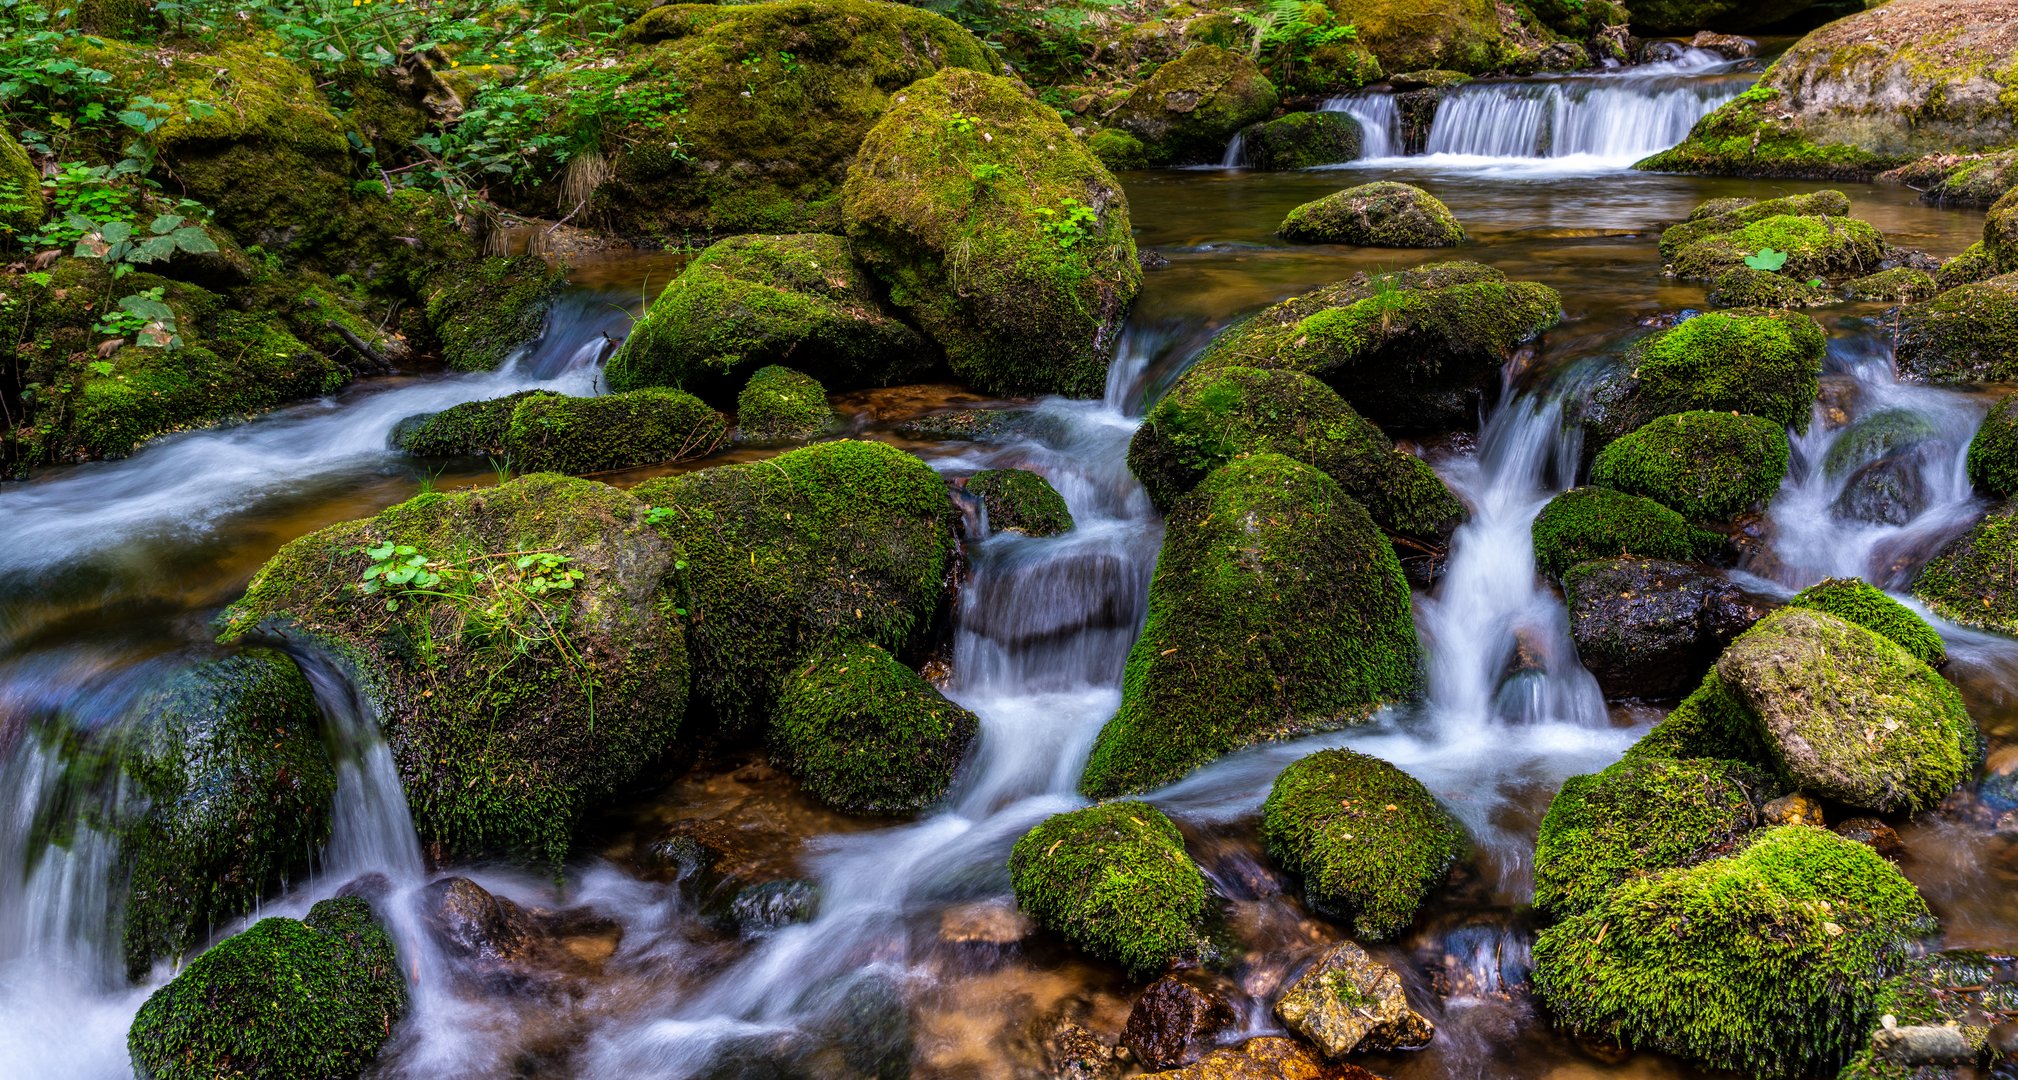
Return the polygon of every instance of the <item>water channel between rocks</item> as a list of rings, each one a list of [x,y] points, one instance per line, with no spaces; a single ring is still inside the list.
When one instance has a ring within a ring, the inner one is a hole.
[[[1702,1076],[1653,1053],[1605,1064],[1553,1033],[1524,993],[1530,863],[1538,817],[1565,776],[1607,766],[1660,715],[1660,708],[1609,707],[1570,644],[1562,600],[1535,574],[1528,526],[1548,497],[1575,482],[1579,452],[1561,413],[1590,364],[1618,354],[1659,313],[1703,305],[1702,286],[1663,280],[1655,237],[1705,198],[1794,194],[1834,186],[1896,244],[1953,256],[1980,233],[1981,214],[1924,207],[1905,188],[1654,176],[1621,168],[1742,87],[1742,78],[1683,64],[1671,72],[1477,87],[1446,101],[1424,158],[1389,157],[1291,174],[1196,168],[1124,176],[1140,244],[1169,260],[1147,276],[1102,401],[985,402],[954,386],[844,395],[852,436],[897,442],[951,476],[1007,465],[1041,472],[1069,502],[1078,527],[1049,540],[1002,533],[969,546],[945,693],[981,717],[982,735],[946,803],[912,822],[853,821],[820,809],[758,757],[708,760],[594,825],[598,848],[555,882],[492,866],[430,866],[414,837],[389,758],[333,673],[312,672],[343,753],[335,833],[314,874],[265,912],[298,914],[362,874],[381,874],[416,1005],[375,1072],[383,1077],[754,1077],[781,1055],[874,1053],[910,1051],[914,1077],[1039,1076],[1038,1021],[1066,1013],[1111,1036],[1128,1013],[1130,984],[1039,939],[1004,947],[1008,847],[1041,818],[1083,803],[1073,789],[1094,735],[1119,703],[1121,667],[1140,625],[1163,527],[1123,458],[1140,415],[1214,331],[1261,306],[1352,273],[1404,267],[1439,257],[1411,251],[1282,245],[1271,233],[1288,209],[1352,183],[1394,178],[1423,186],[1450,206],[1472,237],[1456,254],[1558,289],[1567,315],[1534,356],[1517,361],[1479,427],[1421,448],[1471,511],[1436,585],[1414,597],[1428,671],[1426,699],[1359,729],[1241,751],[1148,798],[1178,821],[1227,908],[1242,1032],[1278,1031],[1268,1010],[1285,977],[1341,932],[1311,917],[1251,840],[1262,797],[1279,769],[1320,746],[1350,745],[1399,764],[1455,809],[1476,851],[1404,939],[1387,947],[1440,1034],[1426,1051],[1363,1062],[1390,1077]],[[14,539],[0,559],[0,1077],[127,1077],[124,1030],[146,992],[119,979],[116,915],[106,912],[107,844],[42,845],[36,827],[59,770],[37,733],[116,718],[154,668],[209,641],[208,619],[285,540],[437,486],[495,482],[474,465],[433,477],[383,448],[400,417],[534,386],[589,393],[612,334],[672,270],[660,256],[585,266],[539,344],[497,374],[379,380],[238,428],[168,437],[126,461],[65,469],[0,491]],[[1769,507],[1770,545],[1739,567],[1749,588],[1781,594],[1828,575],[1862,575],[1893,589],[1976,509],[1960,460],[1986,397],[1896,383],[1880,305],[1838,305],[1816,313],[1831,339],[1819,422],[1794,441],[1794,467]],[[415,892],[453,872],[532,908],[567,910],[563,962],[508,992],[459,982],[412,912]],[[2003,841],[1928,816],[1905,830],[1905,868],[1940,914],[1949,946],[2018,943],[2018,862]],[[652,852],[667,823],[695,817],[737,828],[750,863],[817,884],[812,920],[738,936]],[[1838,526],[1825,511],[1842,493],[1818,465],[1844,421],[1889,409],[1918,413],[1936,433],[1917,467],[1926,507],[1901,525]],[[2018,645],[1946,628],[1956,680],[1997,756],[2018,748]],[[992,404],[1027,414],[1010,441],[929,443],[897,436],[896,421],[950,404]],[[1330,106],[1376,120],[1388,103],[1360,99]],[[664,469],[607,477],[628,486]]]

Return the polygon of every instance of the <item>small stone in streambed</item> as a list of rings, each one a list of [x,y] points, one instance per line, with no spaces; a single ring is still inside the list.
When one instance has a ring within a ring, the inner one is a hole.
[[[1092,1032],[1077,1024],[1062,1021],[1045,1042],[1044,1051],[1052,1080],[1117,1080],[1122,1068],[1114,1049],[1102,1041]]]
[[[1818,801],[1801,792],[1795,792],[1766,802],[1761,809],[1762,821],[1768,825],[1807,825],[1822,827],[1826,825],[1822,808]]]
[[[1831,516],[1838,520],[1880,525],[1901,526],[1918,516],[1928,505],[1929,493],[1921,472],[1917,453],[1908,451],[1881,458],[1859,467],[1848,479],[1830,509]]]
[[[954,944],[1004,947],[1018,943],[1035,931],[1034,923],[1008,900],[986,900],[949,907],[941,915],[938,933],[942,941]]]
[[[454,958],[491,963],[523,959],[531,950],[533,933],[522,909],[513,902],[496,897],[467,877],[448,877],[427,885],[416,902],[433,938]]]
[[[1905,854],[1905,847],[1897,832],[1884,822],[1872,817],[1856,817],[1842,821],[1831,827],[1834,832],[1846,838],[1871,847],[1886,858],[1896,861]]]
[[[1297,980],[1274,1006],[1275,1015],[1292,1030],[1310,1040],[1333,1059],[1356,1053],[1413,1049],[1427,1044],[1435,1033],[1432,1023],[1409,1007],[1400,978],[1394,970],[1374,960],[1358,944],[1348,941],[1331,948]]]
[[[1442,202],[1420,188],[1394,182],[1377,182],[1350,188],[1291,210],[1277,230],[1284,239],[1298,243],[1336,243],[1364,246],[1406,248],[1451,247],[1463,242],[1467,236],[1456,218]]]
[[[734,831],[722,823],[706,819],[687,819],[673,823],[662,837],[651,845],[650,856],[663,869],[678,879],[686,879],[697,873],[712,869],[719,863],[740,854]]]
[[[774,931],[793,924],[809,922],[815,917],[819,898],[817,885],[807,880],[789,879],[748,886],[737,893],[730,905],[730,918],[738,930],[746,934],[759,934]]]
[[[1377,1075],[1355,1065],[1325,1060],[1294,1039],[1276,1036],[1264,1036],[1251,1039],[1237,1046],[1214,1051],[1195,1063],[1178,1070],[1147,1074],[1162,1080],[1382,1080]]]
[[[1219,995],[1170,975],[1153,982],[1134,1003],[1120,1042],[1147,1068],[1171,1068],[1195,1060],[1220,1032],[1233,1025],[1237,1018],[1231,1006]]]

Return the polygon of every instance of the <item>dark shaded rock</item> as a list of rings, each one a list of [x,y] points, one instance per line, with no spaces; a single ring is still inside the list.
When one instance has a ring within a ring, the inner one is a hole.
[[[1693,689],[1725,646],[1764,613],[1734,585],[1716,574],[1686,564],[1656,559],[1621,558],[1579,563],[1564,575],[1564,589],[1579,656],[1609,697],[1671,697]]]
[[[1878,819],[1870,817],[1854,817],[1838,823],[1831,828],[1841,836],[1869,846],[1885,857],[1897,861],[1905,852],[1905,846],[1896,831]]]
[[[1831,515],[1841,520],[1896,526],[1905,524],[1918,516],[1927,505],[1929,493],[1921,472],[1917,455],[1911,452],[1886,456],[1861,466],[1848,478],[1842,491],[1831,506]]]
[[[433,937],[452,957],[488,963],[522,961],[532,949],[534,932],[523,910],[510,900],[498,898],[467,877],[448,877],[429,884],[417,900]]]
[[[1219,996],[1172,976],[1167,976],[1150,985],[1136,1001],[1120,1041],[1147,1068],[1171,1068],[1195,1060],[1216,1034],[1235,1023],[1236,1017],[1230,1005]]]
[[[817,886],[811,881],[792,879],[751,885],[739,891],[730,903],[729,918],[736,928],[745,934],[758,934],[777,930],[792,924],[810,922],[815,917],[819,896]]]

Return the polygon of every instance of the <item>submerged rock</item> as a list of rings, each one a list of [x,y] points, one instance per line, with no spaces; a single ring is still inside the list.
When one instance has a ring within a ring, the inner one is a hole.
[[[1018,839],[1008,864],[1018,906],[1041,925],[1094,956],[1117,963],[1135,978],[1151,976],[1199,947],[1209,897],[1206,880],[1186,851],[1179,831],[1162,812],[1143,802],[1117,801],[1052,816]]]
[[[981,500],[987,511],[989,529],[994,532],[1016,532],[1035,537],[1049,537],[1069,530],[1074,526],[1070,510],[1062,496],[1040,474],[1020,469],[993,469],[978,473],[966,481],[966,490]]]
[[[1376,182],[1340,191],[1325,198],[1296,207],[1283,220],[1277,232],[1289,241],[1307,243],[1338,243],[1362,246],[1409,248],[1444,247],[1459,245],[1467,238],[1456,218],[1441,201],[1419,188],[1396,182]]]
[[[1462,827],[1420,782],[1383,760],[1344,749],[1323,750],[1296,761],[1277,777],[1263,806],[1262,836],[1271,858],[1303,880],[1306,898],[1316,912],[1351,921],[1355,934],[1377,940],[1394,937],[1409,926],[1419,905],[1470,848]]]
[[[816,917],[821,894],[817,884],[808,880],[791,879],[753,884],[739,890],[729,902],[728,917],[732,925],[743,934],[752,935],[772,932],[791,925],[811,922]]]
[[[1177,59],[1161,66],[1123,99],[1107,118],[1108,123],[1139,138],[1146,148],[1148,164],[1184,164],[1218,162],[1230,139],[1244,127],[1269,116],[1279,100],[1276,87],[1247,56],[1210,44],[1194,46]]]
[[[1434,1025],[1408,1006],[1400,977],[1392,969],[1372,959],[1360,945],[1347,941],[1331,948],[1306,970],[1275,1004],[1274,1013],[1291,1030],[1308,1039],[1333,1059],[1361,1052],[1384,1052],[1413,1049],[1426,1045],[1434,1035]]]
[[[1902,526],[1917,517],[1928,505],[1931,495],[1924,480],[1919,455],[1911,450],[1866,463],[1848,477],[1841,492],[1831,506],[1831,514],[1838,519],[1879,525]]]
[[[1045,1042],[1045,1059],[1055,1080],[1118,1080],[1122,1065],[1116,1059],[1115,1050],[1085,1028],[1074,1023],[1061,1023]]]
[[[1411,695],[1418,684],[1418,651],[1407,586],[1392,547],[1360,506],[1324,473],[1275,454],[1261,454],[1224,465],[1174,506],[1152,580],[1146,624],[1130,654],[1120,709],[1102,728],[1080,780],[1081,791],[1098,798],[1168,784],[1221,755],[1254,742],[1363,723],[1381,705]]]
[[[1166,976],[1151,984],[1137,999],[1130,1012],[1120,1041],[1146,1069],[1166,1069],[1189,1063],[1209,1048],[1217,1035],[1237,1022],[1234,1010],[1223,998],[1173,976]]]
[[[977,716],[948,700],[920,676],[873,643],[851,642],[823,648],[810,655],[785,682],[771,717],[771,740],[776,758],[803,783],[808,792],[828,806],[851,813],[898,814],[918,811],[943,797],[980,726]]]
[[[1727,643],[1757,620],[1761,612],[1733,583],[1700,568],[1661,559],[1619,558],[1579,562],[1562,575],[1562,583],[1578,657],[1596,678],[1608,697],[1662,698],[1683,694],[1695,686]]]

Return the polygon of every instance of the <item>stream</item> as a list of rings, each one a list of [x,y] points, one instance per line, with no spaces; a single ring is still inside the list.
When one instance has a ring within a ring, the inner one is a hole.
[[[1471,509],[1439,580],[1414,598],[1428,693],[1361,728],[1239,751],[1148,797],[1176,820],[1226,906],[1240,1034],[1280,1032],[1267,1009],[1286,978],[1340,932],[1308,915],[1252,839],[1262,799],[1281,768],[1317,748],[1347,745],[1390,760],[1428,785],[1468,826],[1476,851],[1402,939],[1372,950],[1410,979],[1410,998],[1440,1029],[1427,1049],[1358,1062],[1393,1078],[1683,1077],[1709,1075],[1654,1053],[1601,1062],[1551,1030],[1525,994],[1532,847],[1538,820],[1563,778],[1612,763],[1665,707],[1609,704],[1577,659],[1561,598],[1535,572],[1528,530],[1537,510],[1576,480],[1581,447],[1563,415],[1593,366],[1621,353],[1655,314],[1704,305],[1702,285],[1663,280],[1656,236],[1706,198],[1840,189],[1893,242],[1948,258],[1981,234],[1981,214],[1926,207],[1903,187],[1646,175],[1626,168],[1749,83],[1744,67],[1684,51],[1659,65],[1593,76],[1467,83],[1440,103],[1423,155],[1403,156],[1394,101],[1372,93],[1328,102],[1367,126],[1366,160],[1289,174],[1211,167],[1124,175],[1139,244],[1169,260],[1146,277],[1102,400],[987,402],[950,385],[842,395],[849,436],[895,441],[950,477],[1003,466],[1037,470],[1067,499],[1077,527],[1047,540],[1004,533],[969,542],[945,693],[981,717],[981,733],[947,801],[910,822],[851,820],[822,809],[755,754],[704,760],[596,822],[561,882],[504,866],[430,866],[415,838],[389,754],[336,674],[310,670],[341,765],[333,835],[311,874],[258,914],[299,914],[360,876],[377,874],[415,1004],[370,1076],[574,1078],[831,1076],[896,1059],[919,1078],[1043,1077],[1037,1028],[1065,1013],[1112,1040],[1137,987],[1052,943],[992,932],[1009,918],[1007,852],[1043,817],[1084,804],[1073,788],[1094,736],[1119,703],[1122,664],[1141,625],[1163,525],[1123,459],[1140,416],[1218,328],[1260,307],[1343,276],[1445,258],[1445,254],[1283,244],[1271,234],[1288,209],[1351,184],[1390,178],[1424,186],[1451,207],[1473,239],[1454,253],[1557,288],[1567,315],[1535,354],[1516,359],[1479,427],[1417,447]],[[379,378],[236,427],[166,437],[127,460],[55,470],[0,490],[12,542],[0,548],[0,1077],[99,1080],[130,1076],[124,1032],[140,1002],[173,971],[125,986],[110,888],[112,844],[85,826],[61,849],[36,829],[61,780],[52,734],[125,722],[141,689],[208,650],[209,620],[283,542],[326,524],[368,514],[423,489],[497,482],[481,461],[432,470],[385,448],[401,417],[527,388],[592,393],[612,339],[667,274],[660,256],[588,267],[534,342],[496,373]],[[1990,395],[1897,383],[1880,304],[1843,304],[1813,312],[1831,338],[1821,403],[1736,579],[1754,591],[1783,595],[1829,575],[1861,575],[1893,591],[1978,512],[1961,460]],[[531,908],[583,913],[568,976],[534,993],[478,993],[456,978],[415,912],[418,891],[453,873]],[[2008,842],[1931,814],[1902,828],[1906,869],[1942,918],[1947,946],[2018,945],[2018,856]],[[818,890],[811,920],[738,935],[648,854],[669,823],[699,817],[748,827],[756,857]],[[1835,511],[1862,460],[1831,469],[1831,450],[1856,421],[1886,413],[1906,414],[1927,436],[1892,470],[1912,498],[1890,524],[1847,524]],[[1954,658],[1949,668],[1997,756],[2018,748],[2018,643],[1939,624]],[[898,421],[945,406],[981,403],[1025,413],[1010,441],[932,443],[899,435]],[[605,476],[626,487],[668,468]]]

